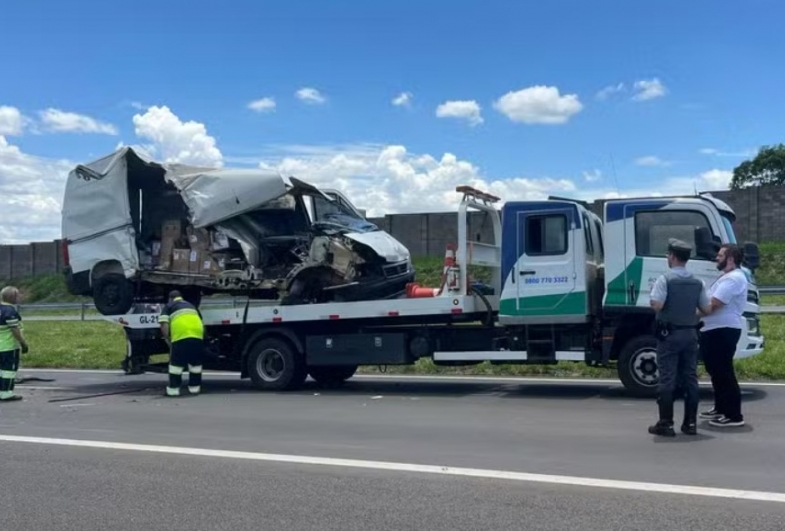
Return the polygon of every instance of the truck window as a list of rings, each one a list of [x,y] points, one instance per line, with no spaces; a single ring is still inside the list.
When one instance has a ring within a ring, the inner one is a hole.
[[[583,222],[584,234],[585,242],[586,254],[594,256],[594,251],[593,240],[591,232],[591,225],[587,216],[584,213],[582,217]]]
[[[530,256],[543,255],[558,255],[567,253],[567,218],[562,214],[531,216],[526,218],[526,233],[525,250],[526,254]]]
[[[595,219],[595,224],[596,230],[598,237],[598,241],[600,253],[600,257],[603,258],[604,256],[604,249],[603,234],[602,230],[603,230],[601,222],[597,219]]]
[[[693,258],[713,260],[715,254],[711,242],[713,235],[710,224],[706,216],[699,212],[691,211],[660,210],[649,212],[638,212],[635,216],[635,237],[636,255],[641,256],[650,256],[663,257],[667,255],[668,242],[670,238],[678,238],[691,245],[694,249]]]

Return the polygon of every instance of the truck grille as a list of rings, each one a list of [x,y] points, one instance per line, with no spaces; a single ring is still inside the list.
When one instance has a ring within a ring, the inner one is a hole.
[[[404,261],[396,264],[388,265],[383,267],[384,274],[387,278],[399,276],[407,273],[408,269],[408,263]]]

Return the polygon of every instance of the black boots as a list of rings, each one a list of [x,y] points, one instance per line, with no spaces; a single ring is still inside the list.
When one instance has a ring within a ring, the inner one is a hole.
[[[659,420],[656,424],[649,427],[648,432],[653,435],[657,435],[667,437],[676,437],[672,422],[665,421]]]
[[[650,434],[668,437],[675,437],[675,432],[673,428],[673,401],[661,398],[660,396],[657,401],[659,410],[659,420],[655,425],[650,426],[648,430]]]
[[[648,428],[648,432],[653,435],[668,437],[675,437],[675,432],[673,426],[673,400],[658,399],[659,415],[660,420],[654,425]],[[697,405],[689,403],[685,403],[684,421],[681,426],[682,433],[689,435],[697,435]]]
[[[689,435],[697,435],[697,415],[698,405],[689,403],[690,402],[685,401],[684,419],[681,428],[682,433]]]

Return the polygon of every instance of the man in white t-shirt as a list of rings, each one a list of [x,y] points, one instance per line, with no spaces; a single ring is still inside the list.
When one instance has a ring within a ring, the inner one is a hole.
[[[727,244],[721,247],[717,255],[718,269],[724,273],[707,291],[711,302],[711,311],[703,317],[700,338],[700,350],[707,371],[711,377],[715,400],[715,405],[711,410],[700,413],[701,418],[709,419],[709,424],[715,427],[739,427],[744,425],[744,420],[741,410],[741,392],[735,373],[733,360],[743,327],[744,319],[743,313],[748,293],[748,284],[746,276],[742,270],[743,252],[737,245]]]

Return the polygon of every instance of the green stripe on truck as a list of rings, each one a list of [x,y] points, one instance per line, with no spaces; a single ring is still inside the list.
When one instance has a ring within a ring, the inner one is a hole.
[[[525,297],[500,300],[500,315],[527,316],[568,315],[586,315],[586,292],[581,291],[567,294],[560,294]]]
[[[641,288],[641,283],[643,267],[643,259],[636,256],[625,270],[608,284],[606,300],[605,304],[619,306],[636,305]],[[634,299],[630,302],[628,294],[630,281],[634,283]]]

